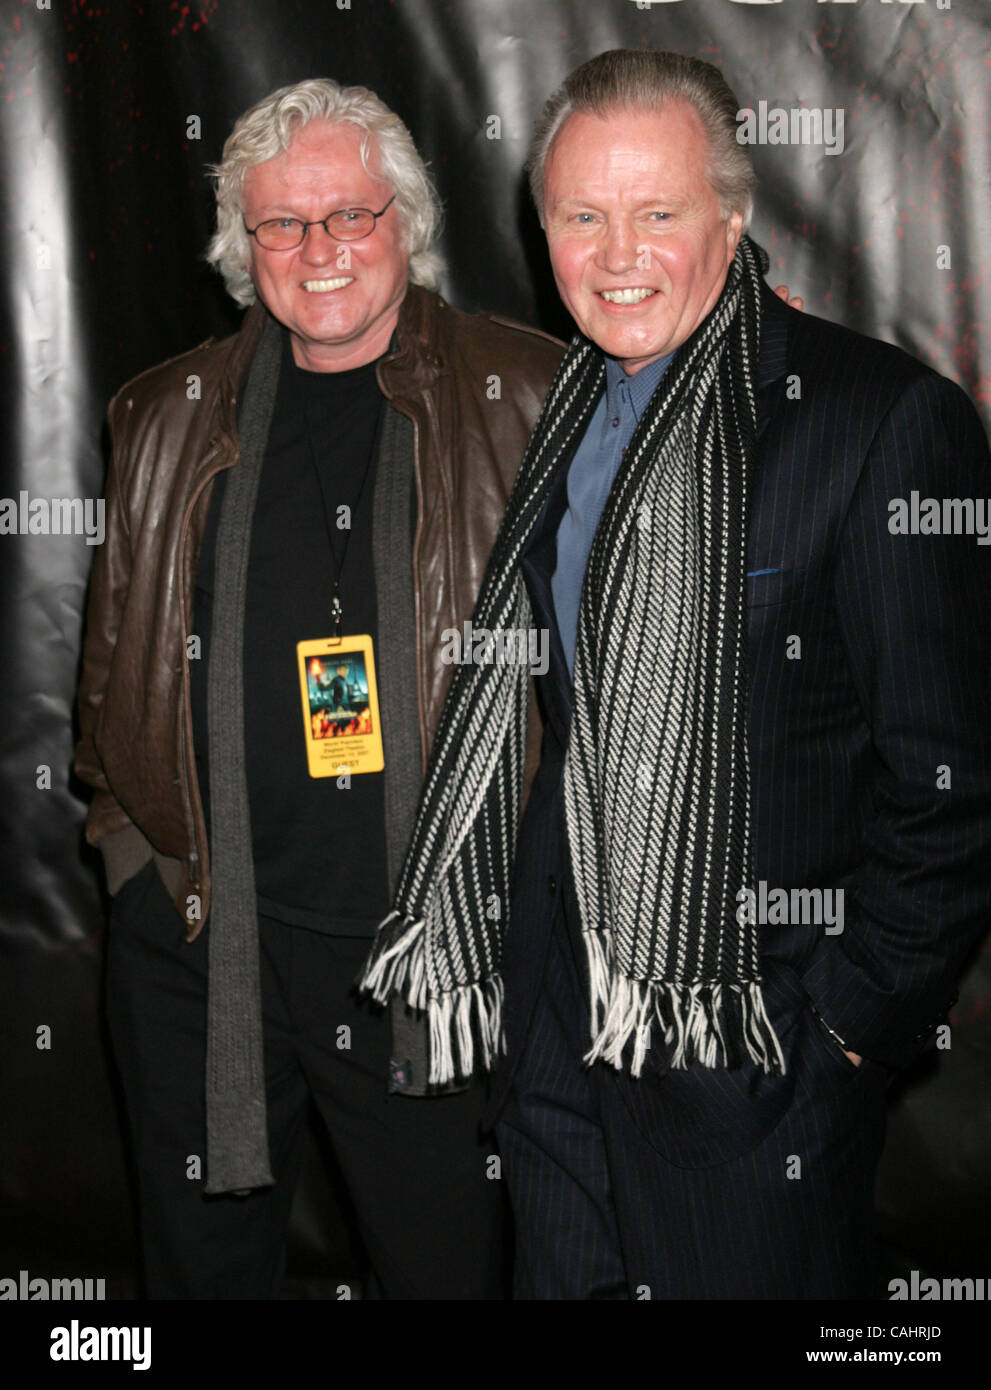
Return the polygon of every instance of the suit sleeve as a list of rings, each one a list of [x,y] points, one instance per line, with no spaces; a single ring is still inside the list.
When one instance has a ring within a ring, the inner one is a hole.
[[[919,497],[972,499],[977,523],[986,520],[991,492],[991,461],[981,423],[964,393],[943,378],[928,374],[910,385],[886,415],[871,444],[841,532],[834,590],[843,644],[870,732],[872,777],[861,864],[846,892],[844,933],[819,941],[803,981],[823,1019],[850,1049],[892,1067],[912,1062],[950,1007],[967,955],[988,927],[991,912],[991,546],[981,534],[892,534],[892,500]]]
[[[130,569],[130,539],[119,464],[125,453],[129,404],[118,399],[112,404],[108,415],[112,445],[105,489],[107,521],[104,543],[97,551],[89,592],[78,704],[80,733],[74,764],[77,775],[95,790],[86,821],[86,838],[93,845],[112,833],[131,829],[132,823],[110,790],[95,744],[95,733],[105,696],[129,583]]]

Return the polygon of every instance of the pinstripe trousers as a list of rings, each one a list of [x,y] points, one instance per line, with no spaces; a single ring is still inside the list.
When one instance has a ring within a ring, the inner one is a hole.
[[[781,1121],[753,1150],[705,1168],[680,1167],[664,1159],[640,1132],[615,1074],[604,1063],[588,1068],[580,1060],[588,1045],[587,996],[580,950],[558,905],[541,990],[497,1130],[516,1226],[516,1299],[791,1299],[865,1297],[873,1292],[872,1188],[884,1132],[885,1069],[866,1062],[857,1068],[846,1059],[807,1008],[799,1018],[795,1094]],[[663,1077],[644,1076],[641,1085],[664,1085]]]

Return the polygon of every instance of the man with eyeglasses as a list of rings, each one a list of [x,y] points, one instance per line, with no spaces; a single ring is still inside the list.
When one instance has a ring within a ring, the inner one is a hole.
[[[93,575],[80,696],[79,775],[95,788],[86,835],[104,851],[113,903],[108,942],[107,1011],[136,1157],[146,1293],[155,1298],[272,1298],[279,1294],[309,1097],[321,1112],[353,1205],[369,1269],[365,1297],[486,1298],[502,1296],[501,1189],[480,1136],[481,1090],[455,1087],[428,1100],[425,1026],[403,1005],[384,1013],[358,1001],[351,991],[396,882],[452,667],[440,659],[445,633],[468,620],[519,460],[560,356],[560,345],[534,330],[450,309],[437,294],[439,204],[402,122],[368,90],[311,80],[273,93],[238,120],[216,169],[218,222],[208,256],[247,315],[235,338],[206,343],[126,384],[112,404],[107,537]]]

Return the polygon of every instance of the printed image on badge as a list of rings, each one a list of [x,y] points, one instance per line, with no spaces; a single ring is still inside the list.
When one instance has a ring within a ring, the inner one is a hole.
[[[304,726],[309,772],[312,777],[333,777],[383,771],[384,759],[371,636],[361,635],[304,641],[297,644]]]

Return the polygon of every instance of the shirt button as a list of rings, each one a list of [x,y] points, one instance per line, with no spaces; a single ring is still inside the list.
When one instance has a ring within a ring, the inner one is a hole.
[[[620,423],[620,417],[613,417],[611,421],[611,426],[616,429]]]
[[[557,891],[557,880],[554,875],[549,876],[547,881],[548,891],[551,896],[555,895]]]

